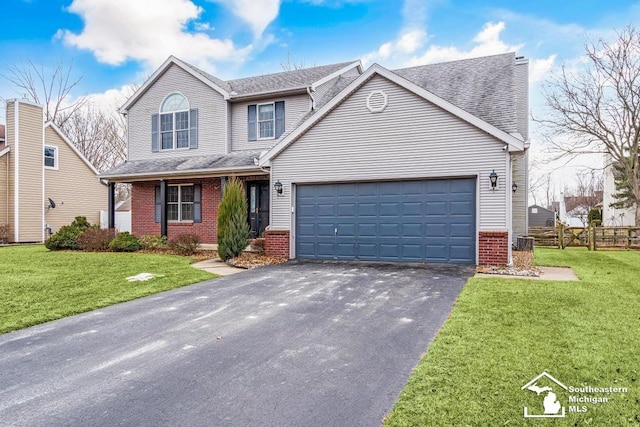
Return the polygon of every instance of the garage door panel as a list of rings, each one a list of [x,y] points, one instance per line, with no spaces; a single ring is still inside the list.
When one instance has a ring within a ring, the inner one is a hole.
[[[444,179],[432,180],[376,183],[377,182],[336,184],[299,185],[297,189],[296,212],[296,253],[299,258],[382,260],[394,261],[475,263],[475,179]]]
[[[369,202],[371,203],[358,203],[358,214],[360,218],[367,217],[377,217],[378,213],[377,212],[377,205],[373,202]]]
[[[332,239],[335,235],[335,224],[331,223],[318,223],[316,229],[316,235],[320,237],[332,237]]]
[[[426,223],[426,237],[439,237],[443,238],[447,236],[448,232],[448,228],[446,223]]]
[[[403,203],[402,204],[402,213],[404,217],[415,216],[421,216],[423,215],[422,206],[422,202],[405,202]]]
[[[421,238],[423,235],[423,224],[419,223],[415,224],[408,223],[404,223],[402,226],[402,237],[407,238],[415,237],[416,238]]]
[[[395,238],[395,237],[399,236],[401,230],[399,223],[381,223],[378,228],[379,232],[379,236],[384,237],[391,237]]]
[[[473,237],[473,227],[469,224],[450,224],[449,231],[449,236],[453,238],[460,237],[465,238],[469,238]]]
[[[447,203],[444,201],[426,201],[426,214],[432,216],[446,216],[447,212]]]
[[[450,215],[473,215],[472,208],[472,203],[469,201],[451,201],[449,205],[450,207]]]

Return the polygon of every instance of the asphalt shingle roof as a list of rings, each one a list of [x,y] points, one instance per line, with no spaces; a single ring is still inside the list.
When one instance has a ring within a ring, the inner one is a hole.
[[[317,81],[355,62],[356,61],[345,62],[301,69],[257,76],[224,81],[208,73],[188,64],[192,69],[207,78],[220,87],[234,96],[239,96],[290,89],[308,86]]]
[[[394,73],[406,79],[506,132],[517,132],[516,104],[515,100],[514,53],[496,55],[394,70]]]
[[[187,174],[190,172],[207,170],[213,172],[216,170],[225,171],[236,168],[255,166],[254,159],[260,157],[261,151],[249,150],[247,151],[238,151],[223,155],[196,156],[159,159],[150,159],[131,161],[127,161],[116,167],[100,175],[101,178],[121,177],[129,175],[143,175],[147,174],[152,175],[162,171],[171,174]]]

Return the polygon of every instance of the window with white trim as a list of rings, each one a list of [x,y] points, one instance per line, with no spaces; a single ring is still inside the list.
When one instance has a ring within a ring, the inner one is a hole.
[[[274,103],[270,103],[266,104],[257,104],[258,128],[258,139],[273,139],[275,136],[275,110]]]
[[[58,169],[58,157],[57,155],[58,151],[56,147],[48,146],[44,146],[44,167],[52,169]]]
[[[177,93],[173,93],[166,98],[162,104],[160,110],[160,146],[161,150],[171,150],[176,149],[189,148],[189,105],[187,99],[182,95]]]
[[[194,221],[194,185],[169,185],[167,193],[167,221]]]

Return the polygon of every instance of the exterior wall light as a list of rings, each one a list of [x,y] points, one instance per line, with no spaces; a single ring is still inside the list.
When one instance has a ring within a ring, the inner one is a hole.
[[[489,176],[491,188],[492,190],[496,190],[497,188],[498,180],[498,176],[494,169]]]
[[[274,183],[274,185],[273,187],[277,194],[280,195],[283,193],[283,187],[282,183],[278,180]]]
[[[515,193],[516,193],[518,186],[515,182],[513,182],[511,188],[512,188],[512,192]]]

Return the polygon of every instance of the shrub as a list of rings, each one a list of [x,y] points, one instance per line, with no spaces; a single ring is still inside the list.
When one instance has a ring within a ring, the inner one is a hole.
[[[154,235],[144,235],[139,239],[142,249],[159,249],[166,248],[168,244],[166,236]]]
[[[109,244],[109,248],[116,252],[134,252],[140,249],[141,245],[139,239],[135,236],[127,232],[120,232]]]
[[[115,229],[110,229],[88,228],[77,238],[79,249],[86,251],[108,251],[110,242],[116,237],[116,233]]]
[[[169,240],[169,248],[173,251],[181,255],[189,256],[194,254],[198,247],[200,242],[199,236],[192,234],[183,234]]]
[[[0,224],[0,243],[8,243],[9,235],[9,224]]]
[[[242,184],[238,179],[232,178],[225,186],[224,193],[218,209],[218,253],[220,258],[224,261],[237,256],[246,248],[249,235],[249,227],[247,221],[247,203]]]
[[[62,227],[48,239],[45,242],[45,247],[50,250],[76,250],[80,249],[78,242],[78,239],[81,234],[91,227],[90,223],[87,220],[85,216],[77,216],[71,224]]]
[[[591,223],[595,221],[597,224],[600,224],[602,219],[602,215],[601,210],[593,208],[595,209],[591,209],[588,213],[588,219],[589,223]]]

